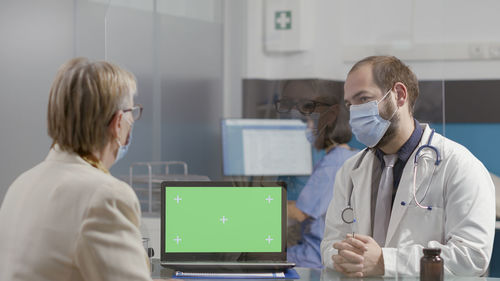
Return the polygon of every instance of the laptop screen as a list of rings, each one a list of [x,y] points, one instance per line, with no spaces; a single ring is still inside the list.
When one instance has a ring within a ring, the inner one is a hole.
[[[170,258],[174,260],[184,259],[194,260],[193,253],[201,260],[219,259],[223,257],[239,258],[251,256],[256,258],[269,257],[280,258],[286,255],[286,190],[283,183],[266,183],[258,185],[238,182],[238,186],[231,182],[162,182],[162,260]]]

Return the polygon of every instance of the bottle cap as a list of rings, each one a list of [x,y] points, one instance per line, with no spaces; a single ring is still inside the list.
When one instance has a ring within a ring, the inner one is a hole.
[[[439,255],[441,253],[441,249],[439,248],[424,248],[423,251],[424,255]]]

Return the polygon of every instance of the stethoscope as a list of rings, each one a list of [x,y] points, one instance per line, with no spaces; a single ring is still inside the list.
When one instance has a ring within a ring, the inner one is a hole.
[[[437,148],[431,144],[435,131],[436,130],[432,129],[427,144],[421,146],[417,149],[414,160],[413,186],[413,199],[418,207],[431,211],[433,207],[423,205],[417,200],[416,195],[416,178],[418,166],[418,159],[422,156],[421,153],[424,149],[429,149],[435,152],[436,158],[435,163],[434,161],[435,167],[439,165],[442,159],[440,154]],[[352,179],[350,183],[350,188],[348,193],[348,197],[347,206],[343,210],[341,214],[342,220],[347,224],[351,224],[356,222],[354,211],[351,205],[351,201],[354,185]],[[360,165],[365,156],[369,150],[367,147],[362,153],[362,154],[355,164],[353,170],[357,169]],[[402,200],[401,205],[405,206],[407,203]]]

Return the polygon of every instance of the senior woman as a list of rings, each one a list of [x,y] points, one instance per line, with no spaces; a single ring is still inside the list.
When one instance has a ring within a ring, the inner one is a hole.
[[[129,144],[133,124],[141,115],[142,107],[133,105],[133,97],[136,91],[136,83],[133,74],[113,64],[106,62],[92,62],[83,58],[76,58],[69,61],[60,68],[51,88],[48,106],[48,134],[53,139],[53,144],[45,160],[33,168],[20,175],[9,188],[0,211],[0,280],[151,280],[139,229],[140,219],[140,209],[137,197],[130,186],[110,175],[108,170],[124,153]]]

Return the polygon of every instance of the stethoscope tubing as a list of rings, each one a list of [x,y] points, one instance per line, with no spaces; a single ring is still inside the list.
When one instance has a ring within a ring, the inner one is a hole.
[[[431,144],[435,131],[436,130],[432,129],[427,144],[421,146],[417,149],[414,160],[413,190],[413,199],[418,207],[431,211],[432,207],[423,205],[417,200],[416,195],[416,180],[418,165],[418,159],[422,156],[421,154],[422,150],[426,149],[430,149],[435,152],[436,158],[434,163],[436,167],[441,163],[442,159],[440,154],[437,148]],[[354,211],[351,205],[352,194],[355,187],[351,179],[350,185],[350,189],[348,193],[348,197],[347,206],[341,213],[341,217],[344,222],[348,224],[352,223],[356,221],[354,217]],[[353,170],[358,169],[366,154],[369,150],[369,148],[365,148],[360,157],[354,165]],[[406,202],[402,201],[401,205],[406,206]],[[352,219],[348,218],[347,214],[352,215]]]

